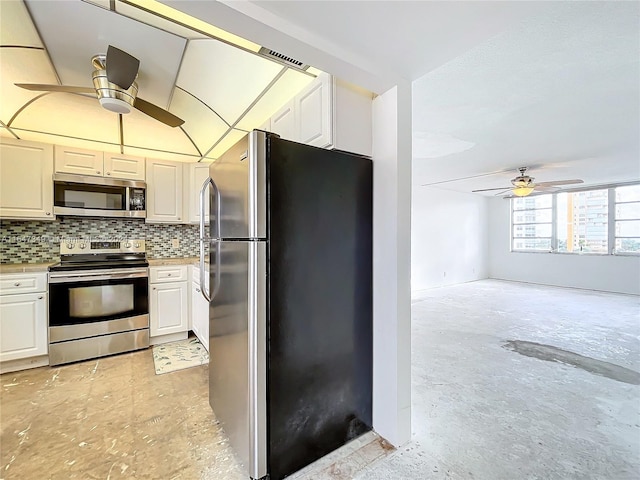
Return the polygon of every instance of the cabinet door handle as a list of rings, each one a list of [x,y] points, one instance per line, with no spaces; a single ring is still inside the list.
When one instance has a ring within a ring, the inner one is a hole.
[[[173,275],[170,273],[169,272],[168,277],[171,277]]]
[[[107,175],[111,175],[111,173],[109,172],[107,172]]]
[[[200,293],[202,291],[198,288],[195,289],[197,293]]]
[[[44,298],[43,296],[39,296],[38,299],[40,300]]]
[[[97,174],[100,174],[102,172],[100,171],[96,171]]]
[[[156,290],[156,287],[151,288],[154,290]]]
[[[14,283],[15,288],[16,287],[18,287],[22,284],[20,283]]]
[[[46,212],[47,217],[48,216],[52,214],[50,212]]]

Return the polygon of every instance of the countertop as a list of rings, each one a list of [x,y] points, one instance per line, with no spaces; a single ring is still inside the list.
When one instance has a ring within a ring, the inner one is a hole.
[[[42,263],[26,263],[4,264],[0,265],[0,274],[18,273],[39,272],[48,272],[48,267],[58,262],[46,262]]]
[[[48,267],[58,262],[44,262],[42,263],[26,263],[4,264],[0,264],[0,274],[18,273],[37,272],[48,272]],[[175,258],[165,258],[149,259],[149,266],[155,266],[182,265],[199,265],[199,257],[179,257]],[[206,268],[208,269],[208,257],[205,261]]]
[[[199,257],[175,257],[173,258],[164,258],[148,259],[149,265],[150,267],[158,266],[181,265],[199,265]]]

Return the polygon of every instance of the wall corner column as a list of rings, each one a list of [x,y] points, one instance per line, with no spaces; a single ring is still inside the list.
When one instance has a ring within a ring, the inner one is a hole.
[[[373,147],[374,193],[373,248],[374,266],[373,279],[374,303],[373,426],[378,433],[397,447],[408,442],[411,437],[411,285],[411,175],[412,153],[411,118],[411,83],[407,81],[398,84],[373,100]]]

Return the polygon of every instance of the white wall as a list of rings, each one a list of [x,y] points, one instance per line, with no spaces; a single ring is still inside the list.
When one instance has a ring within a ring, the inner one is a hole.
[[[510,201],[497,198],[489,200],[489,225],[490,237],[489,260],[489,277],[493,278],[551,285],[589,289],[640,295],[640,256],[627,256],[531,253],[510,252]]]
[[[409,441],[411,436],[411,308],[410,303],[411,231],[411,88],[408,82],[397,86],[374,99],[373,104],[373,229],[374,342],[373,349],[373,428],[394,445],[399,446]]]
[[[488,277],[488,199],[482,196],[429,187],[418,187],[413,188],[412,199],[412,261],[411,288],[413,292],[429,288],[478,280]]]

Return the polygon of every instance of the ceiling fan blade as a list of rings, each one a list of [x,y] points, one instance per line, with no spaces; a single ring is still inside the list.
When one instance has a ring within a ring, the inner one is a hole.
[[[46,91],[57,92],[72,93],[91,94],[96,96],[96,92],[94,88],[73,86],[58,85],[36,84],[32,84],[16,83],[15,85],[21,88],[34,91]]]
[[[504,189],[501,191],[494,194],[494,196],[498,196],[503,194],[512,190],[511,188],[507,188],[509,189]]]
[[[499,188],[495,188],[485,189],[473,190],[472,193],[489,191],[504,190],[509,190],[512,188],[510,187],[503,187]]]
[[[142,99],[137,97],[134,103],[134,107],[144,113],[169,126],[174,127],[181,126],[185,121],[164,109]]]
[[[541,187],[558,186],[564,185],[579,184],[584,183],[583,180],[579,179],[572,179],[570,180],[551,181],[549,182],[540,182],[536,184],[537,187]]]
[[[538,185],[535,185],[534,188],[535,191],[552,192],[560,190],[560,187],[542,185],[541,187],[538,183]]]
[[[128,89],[134,81],[138,73],[140,63],[138,59],[127,53],[109,44],[106,59],[106,72],[108,81],[115,84],[124,89]]]

